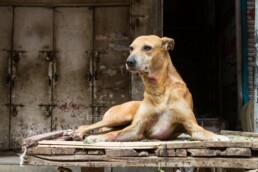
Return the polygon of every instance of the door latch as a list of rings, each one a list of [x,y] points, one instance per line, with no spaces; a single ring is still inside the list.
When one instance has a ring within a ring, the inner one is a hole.
[[[146,16],[145,15],[135,14],[131,14],[130,17],[131,19],[130,26],[134,29],[138,26],[140,25],[140,20],[141,18],[145,18]]]
[[[17,116],[18,112],[17,107],[23,107],[26,105],[20,104],[14,104],[10,103],[12,104],[5,104],[8,108],[9,106],[10,114],[13,116]]]
[[[89,64],[88,80],[91,82],[98,79],[98,68],[100,59],[100,55],[106,53],[104,50],[92,50],[88,51],[85,51],[85,52],[89,58],[90,59]]]
[[[8,61],[8,67],[6,81],[7,86],[10,86],[8,87],[13,88],[15,84],[16,79],[17,67],[18,64],[20,60],[22,54],[27,52],[24,50],[13,50],[3,49],[1,50],[7,52],[11,55],[8,57],[10,57]]]
[[[56,56],[56,53],[58,53],[58,51],[46,50],[42,50],[38,52],[45,54],[43,55],[45,55],[45,59],[48,63],[49,62],[53,61]]]
[[[43,50],[38,52],[43,53],[44,56],[46,61],[47,61],[49,65],[48,68],[48,84],[51,88],[54,84],[54,82],[56,82],[58,78],[56,67],[56,63],[55,58],[56,60],[56,55],[58,52],[59,51]]]
[[[44,112],[45,116],[47,116],[48,117],[52,115],[53,111],[53,108],[57,105],[53,104],[40,104],[37,106],[41,107],[44,107],[45,109],[45,114]]]

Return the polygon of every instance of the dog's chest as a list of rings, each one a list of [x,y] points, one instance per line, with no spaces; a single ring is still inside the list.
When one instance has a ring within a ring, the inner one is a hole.
[[[175,129],[175,125],[173,125],[173,117],[174,117],[172,113],[170,112],[166,112],[162,114],[158,114],[154,117],[153,122],[148,134],[148,137],[152,139],[165,140],[170,138],[173,133],[173,132]]]

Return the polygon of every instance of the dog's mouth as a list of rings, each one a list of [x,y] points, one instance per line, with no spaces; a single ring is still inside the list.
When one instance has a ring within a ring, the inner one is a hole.
[[[136,72],[141,73],[147,73],[148,71],[148,67],[141,68],[137,67],[130,67],[126,66],[127,70],[133,73],[138,73]]]

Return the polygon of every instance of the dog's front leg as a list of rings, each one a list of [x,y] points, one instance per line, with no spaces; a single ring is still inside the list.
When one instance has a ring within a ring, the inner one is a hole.
[[[121,130],[117,131],[110,132],[105,134],[97,135],[91,135],[87,137],[86,137],[84,141],[87,143],[101,142],[110,141],[134,141],[142,139],[144,134],[145,126],[144,122],[138,121],[140,122],[136,122],[125,128]]]
[[[183,122],[183,125],[188,132],[192,137],[192,138],[196,140],[209,141],[229,141],[229,138],[225,136],[216,134],[207,130],[206,130],[197,124],[196,121],[191,120]]]
[[[207,130],[206,130],[197,124],[196,119],[192,110],[190,106],[184,101],[182,100],[178,102],[177,106],[174,107],[174,112],[175,114],[178,118],[180,122],[181,123],[182,123],[186,131],[191,135],[193,139],[197,140],[210,141],[229,141],[229,138],[225,136],[216,134]]]

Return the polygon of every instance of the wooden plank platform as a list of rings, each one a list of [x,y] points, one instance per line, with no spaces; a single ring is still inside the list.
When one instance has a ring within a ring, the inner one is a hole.
[[[223,131],[223,135],[227,135],[232,140],[228,142],[208,142],[184,140],[164,141],[152,141],[130,142],[102,142],[90,144],[86,144],[80,141],[64,141],[59,139],[62,134],[62,131],[57,131],[55,132],[49,133],[24,139],[23,145],[24,143],[23,150],[26,147],[25,159],[24,164],[33,165],[69,166],[92,167],[206,167],[236,168],[249,169],[258,169],[258,140],[257,133],[243,133],[228,131]]]

